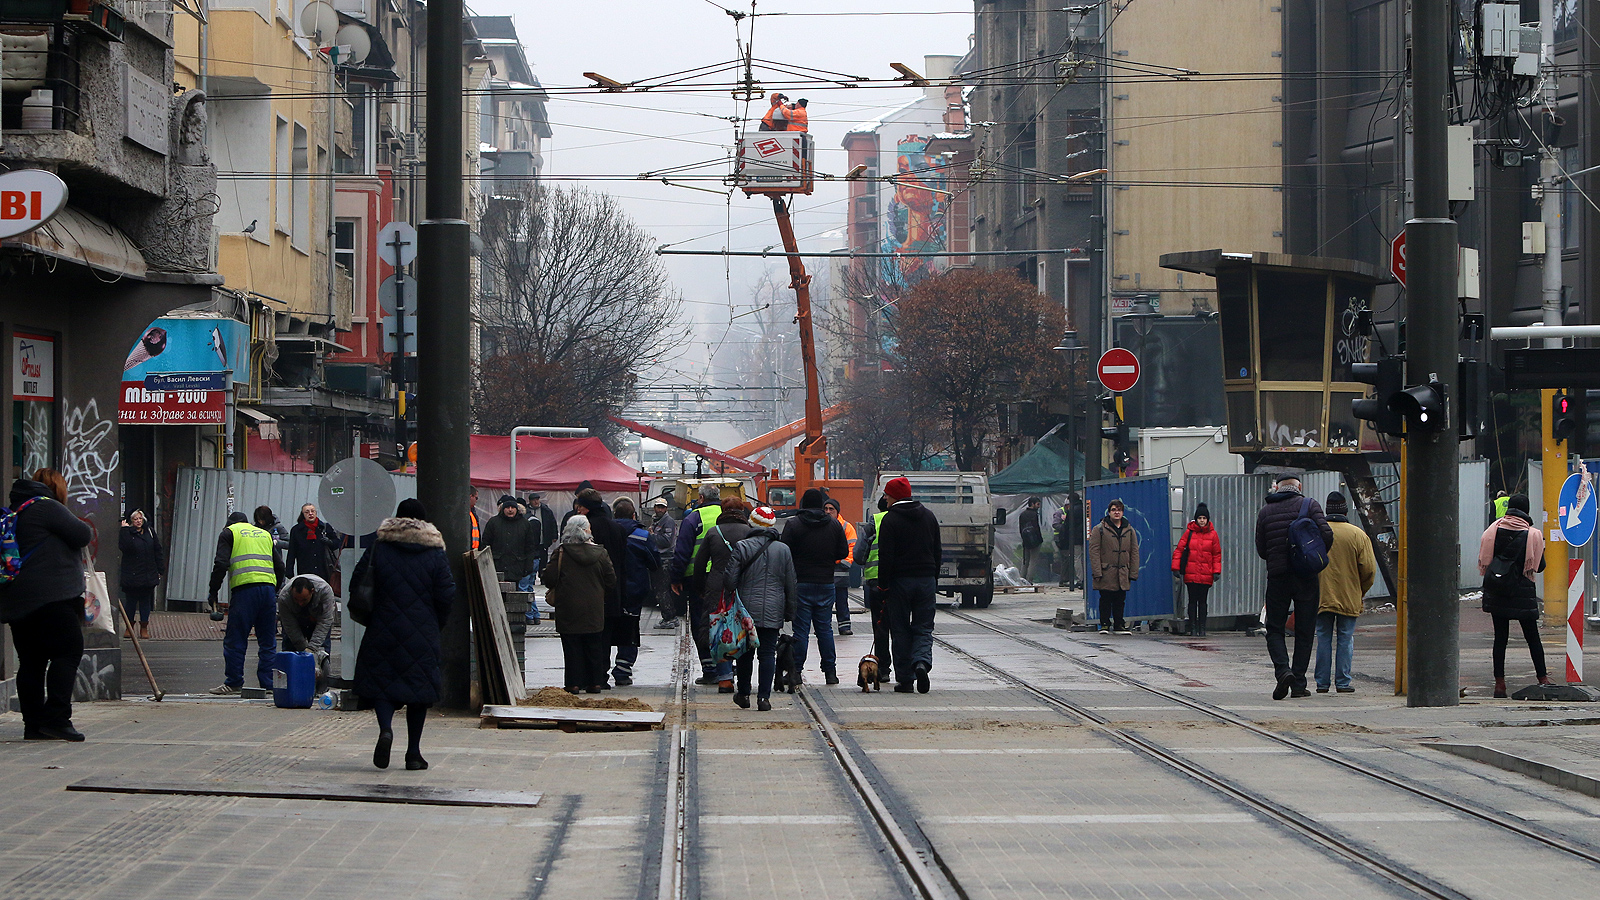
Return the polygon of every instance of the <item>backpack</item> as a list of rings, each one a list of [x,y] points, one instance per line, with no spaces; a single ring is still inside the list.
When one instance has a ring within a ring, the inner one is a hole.
[[[26,554],[21,553],[16,537],[16,527],[20,513],[39,498],[35,497],[24,501],[14,510],[0,508],[0,584],[7,584],[14,580],[20,573],[22,566],[33,551],[31,550]]]
[[[1290,523],[1288,531],[1288,561],[1292,570],[1301,576],[1314,576],[1327,567],[1329,560],[1327,549],[1315,520],[1309,516],[1311,498],[1303,498],[1298,516]]]
[[[1501,540],[1502,531],[1496,534],[1495,550],[1484,579],[1484,588],[1486,592],[1509,594],[1519,587],[1523,579],[1522,564],[1526,552],[1527,532],[1521,531],[1514,534],[1507,534],[1508,540]]]

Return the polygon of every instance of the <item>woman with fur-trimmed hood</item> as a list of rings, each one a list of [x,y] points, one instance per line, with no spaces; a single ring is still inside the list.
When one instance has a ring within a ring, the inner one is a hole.
[[[406,768],[412,770],[429,768],[419,749],[428,707],[439,701],[441,694],[441,632],[456,592],[439,530],[427,521],[422,503],[410,498],[401,503],[394,518],[386,519],[378,528],[376,539],[355,568],[351,585],[360,585],[370,566],[372,577],[372,609],[356,662],[354,690],[362,697],[373,702],[381,732],[374,753],[375,767],[388,767],[392,739],[392,717],[397,708],[405,705],[408,730]]]

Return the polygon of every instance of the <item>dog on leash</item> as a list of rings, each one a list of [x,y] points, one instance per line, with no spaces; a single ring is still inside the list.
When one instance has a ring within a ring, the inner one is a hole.
[[[863,692],[868,692],[880,690],[880,684],[879,671],[877,659],[874,654],[867,654],[861,658],[858,664],[858,685]]]
[[[800,682],[800,673],[795,666],[794,647],[794,639],[791,635],[779,634],[775,649],[776,671],[774,681],[774,688],[780,692],[794,693]]]

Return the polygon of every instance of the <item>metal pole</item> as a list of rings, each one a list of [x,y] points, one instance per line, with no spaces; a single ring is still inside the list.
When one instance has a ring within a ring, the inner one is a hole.
[[[230,515],[234,510],[234,475],[236,459],[235,440],[236,397],[233,379],[233,370],[228,368],[224,370],[225,411],[224,432],[224,467],[226,475],[227,510]]]
[[[463,81],[463,0],[433,0],[427,6],[426,163],[426,217],[419,227],[418,285],[419,289],[418,379],[421,396],[418,434],[426,436],[418,451],[418,496],[442,534],[458,590],[456,601],[443,629],[441,649],[443,682],[442,706],[464,710],[470,705],[470,653],[469,612],[464,591],[464,556],[471,546],[468,495],[470,480],[470,397],[470,229],[464,218]]]
[[[1413,7],[1413,71],[1415,91],[1415,158],[1428,163],[1414,167],[1416,216],[1406,223],[1409,292],[1407,385],[1438,381],[1444,385],[1448,404],[1458,407],[1440,428],[1425,430],[1409,423],[1406,453],[1406,499],[1407,705],[1415,707],[1452,706],[1459,702],[1457,530],[1458,468],[1455,416],[1461,415],[1456,384],[1458,356],[1458,323],[1456,308],[1457,226],[1450,216],[1447,186],[1447,111],[1449,107],[1449,44],[1452,34],[1451,0],[1415,0]]]
[[[1560,489],[1569,469],[1567,447],[1554,439],[1550,419],[1554,390],[1540,390],[1542,427],[1543,520],[1541,525],[1546,541],[1546,568],[1544,578],[1544,598],[1547,622],[1565,621],[1567,611],[1568,544],[1553,537],[1559,529],[1558,505]],[[1542,326],[1564,327],[1562,303],[1562,227],[1557,158],[1553,147],[1545,146],[1540,159],[1541,214],[1545,244],[1542,265]],[[1554,64],[1554,0],[1540,0],[1541,70],[1543,85],[1541,100],[1548,121],[1555,121],[1558,94]],[[1544,337],[1544,348],[1560,348],[1564,344],[1560,336]],[[1546,136],[1538,135],[1539,142],[1546,143]]]

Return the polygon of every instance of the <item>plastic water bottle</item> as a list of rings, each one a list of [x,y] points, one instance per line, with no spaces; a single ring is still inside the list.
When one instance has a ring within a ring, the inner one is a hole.
[[[315,709],[330,710],[335,708],[338,704],[338,700],[331,690],[323,693],[315,698],[314,705]]]

